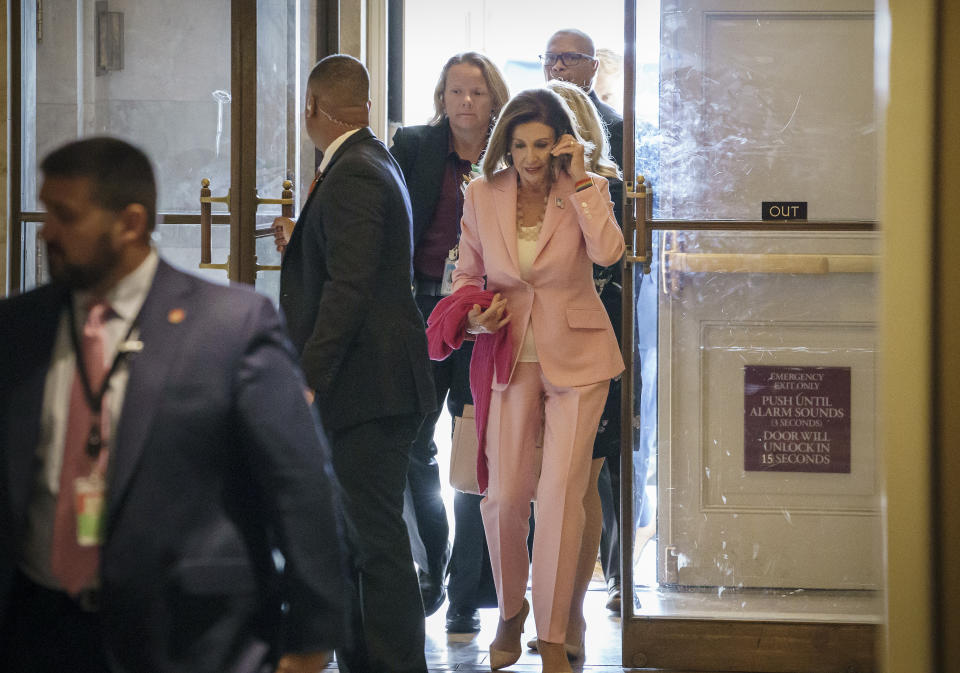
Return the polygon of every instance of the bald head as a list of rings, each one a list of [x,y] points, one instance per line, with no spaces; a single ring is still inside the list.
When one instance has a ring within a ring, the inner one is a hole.
[[[369,99],[369,75],[363,63],[354,57],[343,54],[333,54],[318,62],[311,72],[308,79],[308,89],[323,102],[342,107],[363,106]]]
[[[551,51],[550,44],[556,41],[562,41],[567,45],[574,48],[567,51],[575,51],[586,54],[590,56],[595,56],[595,46],[591,37],[582,31],[575,29],[562,29],[554,33],[548,41],[547,47],[547,51]]]
[[[592,89],[598,66],[598,62],[595,56],[595,46],[589,35],[577,29],[564,29],[556,32],[549,38],[544,54],[544,75],[546,80],[563,80],[577,85],[585,92],[589,93]]]
[[[315,65],[308,78],[305,111],[305,122],[308,134],[315,145],[323,151],[332,141],[349,130],[361,128],[369,124],[369,75],[363,63],[354,57],[343,54],[334,54],[323,59]]]

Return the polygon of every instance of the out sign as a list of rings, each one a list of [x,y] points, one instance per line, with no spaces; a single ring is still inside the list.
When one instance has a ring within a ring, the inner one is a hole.
[[[807,220],[807,202],[762,201],[762,220]]]

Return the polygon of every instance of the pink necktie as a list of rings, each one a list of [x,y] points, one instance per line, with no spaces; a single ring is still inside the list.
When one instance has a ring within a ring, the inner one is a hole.
[[[82,546],[78,543],[75,483],[78,478],[90,476],[96,468],[103,477],[103,469],[106,464],[106,448],[98,458],[90,458],[86,449],[94,416],[85,395],[79,372],[75,372],[72,386],[58,497],[55,514],[51,556],[51,570],[67,592],[73,595],[96,584],[99,561],[99,545]],[[106,302],[98,301],[90,305],[80,341],[81,353],[91,389],[95,394],[99,391],[107,372],[104,361],[105,321],[109,316],[110,308]],[[105,400],[100,417],[101,436],[106,438],[108,426]]]

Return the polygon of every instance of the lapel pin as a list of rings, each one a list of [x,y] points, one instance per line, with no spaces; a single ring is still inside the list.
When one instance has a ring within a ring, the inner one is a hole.
[[[120,343],[117,350],[122,353],[139,353],[144,349],[144,345],[142,341],[138,340],[127,340]]]
[[[555,202],[557,208],[563,209],[564,207],[563,199],[561,197],[557,197]]]
[[[168,316],[168,321],[172,324],[177,324],[182,323],[186,316],[184,309],[180,308],[176,308],[169,311]]]

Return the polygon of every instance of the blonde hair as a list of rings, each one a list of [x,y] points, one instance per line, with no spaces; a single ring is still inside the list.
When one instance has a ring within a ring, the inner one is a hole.
[[[596,49],[596,57],[599,63],[594,86],[594,91],[600,99],[619,110],[622,106],[623,86],[623,68],[621,55],[613,49],[602,47]]]
[[[492,179],[495,172],[501,168],[512,165],[512,157],[510,153],[510,145],[515,128],[520,125],[531,122],[539,122],[548,126],[553,130],[555,140],[565,134],[570,134],[579,142],[585,146],[588,155],[593,148],[593,143],[584,140],[577,129],[577,125],[572,113],[563,98],[547,88],[536,88],[522,91],[508,101],[504,107],[491,133],[481,166],[484,177],[488,180]]]
[[[546,86],[564,99],[571,111],[583,139],[593,144],[595,150],[585,155],[586,170],[608,178],[621,178],[620,170],[611,158],[610,145],[604,124],[593,103],[580,87],[562,80],[550,80]]]
[[[491,126],[496,119],[500,111],[509,98],[509,90],[499,69],[489,58],[477,52],[469,51],[453,55],[443,66],[434,91],[434,100],[435,112],[433,118],[429,121],[429,125],[437,127],[446,117],[443,99],[449,69],[455,65],[469,65],[477,67],[483,76],[491,97],[492,110]]]

